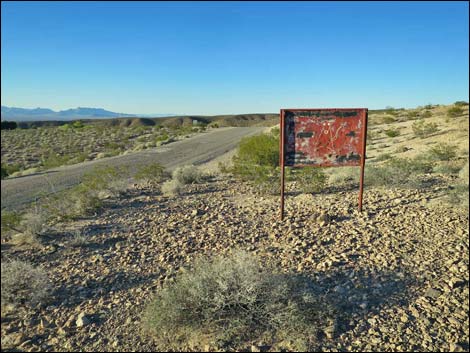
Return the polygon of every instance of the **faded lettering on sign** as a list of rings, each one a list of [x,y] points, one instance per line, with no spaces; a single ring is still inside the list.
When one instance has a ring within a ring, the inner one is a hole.
[[[313,110],[284,110],[285,156],[285,166],[351,166],[360,165],[363,145],[363,128],[366,117],[366,109],[317,109]]]

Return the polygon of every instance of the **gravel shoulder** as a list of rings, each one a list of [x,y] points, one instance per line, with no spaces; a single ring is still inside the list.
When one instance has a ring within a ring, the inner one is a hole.
[[[51,351],[159,351],[159,347],[141,328],[142,313],[148,300],[166,283],[173,280],[181,267],[188,266],[197,255],[224,254],[235,248],[247,250],[259,259],[274,263],[286,272],[301,273],[312,277],[340,314],[332,330],[325,334],[320,343],[321,351],[469,351],[469,272],[469,247],[468,214],[457,209],[442,207],[429,208],[429,202],[436,194],[436,189],[416,190],[365,189],[364,213],[357,213],[357,185],[324,192],[318,195],[290,193],[286,200],[286,221],[279,222],[279,198],[275,196],[260,196],[252,186],[224,177],[216,177],[206,183],[188,186],[182,196],[175,198],[163,197],[158,191],[136,185],[123,197],[109,201],[108,207],[95,216],[72,223],[47,237],[37,249],[2,246],[2,260],[12,257],[29,261],[46,269],[54,284],[53,300],[47,307],[19,312],[2,313],[2,350]],[[79,228],[88,240],[81,246],[72,246],[70,232]],[[278,351],[285,348],[274,343],[269,350]]]
[[[81,176],[96,167],[105,165],[118,167],[125,166],[134,171],[145,164],[158,162],[170,170],[178,166],[186,164],[201,164],[219,156],[235,148],[242,137],[252,135],[263,131],[263,127],[242,127],[238,128],[220,128],[196,135],[190,138],[159,147],[137,152],[133,152],[123,155],[86,162],[52,169],[42,173],[8,179],[1,181],[1,209],[17,209],[29,203],[42,194],[59,191],[79,183]]]

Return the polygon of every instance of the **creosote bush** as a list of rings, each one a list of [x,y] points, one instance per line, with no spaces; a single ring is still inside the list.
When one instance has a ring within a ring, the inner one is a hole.
[[[412,125],[412,129],[415,136],[420,138],[424,138],[429,136],[439,131],[438,126],[436,123],[431,123],[433,122],[426,123],[423,119],[419,119],[421,120],[415,121]]]
[[[50,195],[44,198],[41,203],[42,208],[48,213],[50,218],[56,221],[61,221],[68,220],[90,215],[102,206],[104,199],[118,195],[126,190],[127,186],[127,178],[128,172],[125,168],[105,167],[94,168],[93,171],[84,175],[80,184],[70,189]]]
[[[185,185],[194,183],[198,183],[202,181],[204,177],[201,171],[196,167],[192,165],[188,165],[180,167],[179,167],[174,170],[172,174],[172,176],[173,180],[177,180],[180,184]]]
[[[183,190],[183,186],[179,181],[175,179],[170,179],[172,180],[168,180],[162,184],[162,186],[161,190],[164,196],[176,196],[181,194]]]
[[[157,163],[153,163],[139,169],[134,176],[135,179],[142,181],[146,183],[151,186],[159,183],[163,181],[167,175],[164,168],[161,164]]]
[[[232,167],[228,169],[232,174],[241,179],[253,183],[261,193],[274,194],[278,194],[280,190],[279,143],[279,129],[275,128],[269,133],[244,138],[240,143],[237,153],[232,160]],[[286,181],[293,182],[300,187],[301,192],[320,192],[326,184],[328,177],[321,168],[286,168]]]
[[[42,268],[34,267],[28,263],[19,260],[5,261],[2,260],[1,267],[1,298],[2,306],[12,305],[15,306],[19,305],[32,306],[45,302],[50,293],[51,285],[46,273]]]
[[[428,154],[430,160],[447,161],[454,159],[457,155],[457,151],[458,147],[454,145],[443,143],[439,143],[429,149]]]
[[[416,186],[416,176],[424,174],[431,173],[435,164],[428,160],[425,155],[420,155],[412,159],[408,158],[401,158],[393,157],[387,160],[382,165],[366,165],[365,178],[365,184],[369,186],[375,185],[376,186]]]
[[[396,129],[387,129],[389,130],[384,130],[385,135],[387,135],[389,137],[396,137],[400,135],[400,131]]]
[[[158,341],[162,348],[179,349],[203,349],[206,344],[216,349],[239,349],[249,342],[264,339],[278,343],[284,340],[302,342],[298,349],[308,349],[315,340],[318,332],[333,315],[329,305],[325,304],[315,292],[313,283],[307,278],[296,275],[279,273],[269,266],[259,264],[252,254],[244,252],[235,252],[227,257],[220,256],[209,259],[198,259],[193,267],[180,273],[174,282],[163,287],[146,309],[143,321],[146,327]]]
[[[447,116],[451,118],[456,117],[457,117],[463,114],[464,110],[460,107],[462,106],[456,106],[449,108],[447,111]]]

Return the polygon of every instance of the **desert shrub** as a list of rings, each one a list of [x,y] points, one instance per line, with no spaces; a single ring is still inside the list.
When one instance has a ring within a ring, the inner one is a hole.
[[[268,134],[264,134],[243,138],[240,143],[237,153],[232,160],[231,172],[240,179],[252,182],[258,187],[261,192],[266,193],[278,193],[280,189],[279,184],[280,171],[279,164],[279,130],[277,129]]]
[[[1,179],[3,179],[12,174],[18,172],[21,168],[22,167],[18,164],[9,164],[9,165],[1,163]]]
[[[384,186],[415,185],[416,180],[414,178],[418,175],[432,172],[434,164],[428,160],[425,156],[418,156],[412,159],[406,158],[392,158],[388,160],[383,164],[379,166],[375,165],[370,165],[366,166],[365,177],[365,184],[367,185]]]
[[[84,126],[83,122],[79,121],[75,121],[72,123],[72,127],[75,128],[79,129],[84,127]]]
[[[82,178],[81,184],[82,188],[97,191],[105,191],[110,193],[114,195],[121,193],[127,186],[127,182],[126,178],[129,172],[127,168],[123,167],[122,168],[107,166],[103,166],[95,168],[90,172],[85,174]]]
[[[407,118],[410,120],[416,119],[418,116],[418,112],[416,111],[408,111],[407,114]]]
[[[432,117],[432,112],[431,112],[428,110],[425,111],[420,114],[420,117],[425,119],[428,118]]]
[[[455,106],[450,108],[447,110],[447,116],[451,118],[456,117],[457,117],[463,114],[463,109],[459,106]]]
[[[164,196],[174,196],[182,194],[183,186],[180,181],[179,181],[175,179],[170,179],[172,180],[168,180],[162,184],[161,190]]]
[[[401,147],[397,147],[397,150],[396,148],[395,153],[403,153],[408,151],[409,149],[408,147],[404,146],[399,146]]]
[[[58,167],[64,165],[68,164],[66,163],[73,157],[70,155],[62,155],[54,153],[51,153],[46,156],[44,156],[41,160],[41,164],[43,168],[48,169]]]
[[[8,176],[8,173],[6,169],[2,163],[1,168],[1,178],[2,180]]]
[[[92,214],[102,207],[103,199],[117,195],[123,192],[127,186],[127,181],[126,176],[128,172],[126,168],[106,167],[99,167],[84,175],[80,184],[70,189],[44,197],[41,204],[44,209],[54,221],[62,221],[74,219]]]
[[[382,118],[382,124],[390,124],[396,122],[396,119],[392,116],[387,115]]]
[[[153,163],[139,169],[134,176],[135,179],[143,181],[150,185],[162,182],[166,176],[165,169],[161,164],[157,163]]]
[[[400,135],[400,131],[396,129],[387,129],[389,130],[384,130],[384,133],[389,137],[396,137]]]
[[[146,309],[144,316],[145,327],[152,333],[162,346],[177,350],[182,348],[203,349],[207,343],[218,349],[239,349],[248,342],[267,338],[278,343],[284,340],[301,341],[308,347],[318,333],[333,316],[333,310],[321,300],[314,290],[315,286],[308,278],[289,274],[281,274],[269,266],[259,264],[253,256],[244,252],[236,252],[226,257],[220,256],[210,259],[198,259],[193,267],[180,273],[174,282],[163,287]]]
[[[22,216],[18,213],[19,212],[2,210],[1,213],[1,232],[2,238],[8,234],[13,231],[16,232],[21,232],[19,228],[20,224],[22,220]]]
[[[469,187],[468,183],[466,184],[460,184],[454,185],[448,194],[446,198],[446,201],[451,204],[451,205],[468,209],[469,207]]]
[[[340,184],[351,181],[358,181],[359,179],[359,175],[360,169],[356,167],[342,167],[340,168],[331,168],[329,174],[328,183],[331,185],[335,185]]]
[[[454,206],[461,207],[468,210],[469,208],[469,163],[467,159],[466,164],[462,167],[458,174],[459,178],[457,180],[457,184],[452,186],[451,189],[446,198],[446,201],[450,204]]]
[[[274,128],[270,133],[244,138],[240,143],[237,153],[232,160],[232,166],[227,170],[240,179],[253,183],[257,188],[259,192],[267,194],[278,194],[280,190],[279,144],[279,128]],[[326,175],[322,169],[316,168],[292,168],[286,167],[286,181],[293,182],[300,187],[303,192],[319,192],[327,183],[328,175]]]
[[[81,230],[77,229],[78,230],[73,231],[72,236],[69,242],[69,245],[73,247],[80,247],[85,245],[88,243],[88,239],[87,237]]]
[[[468,184],[469,180],[469,161],[467,160],[466,164],[463,166],[459,172],[459,177],[461,181],[461,182],[466,183]]]
[[[438,126],[436,123],[426,123],[424,120],[420,119],[412,124],[412,128],[413,132],[416,137],[424,138],[429,136],[433,134],[438,131],[439,131]]]
[[[433,173],[451,175],[457,175],[463,166],[457,161],[445,161],[435,165],[433,169]]]
[[[459,107],[464,106],[468,106],[469,104],[468,102],[464,101],[456,101],[454,104],[454,105]]]
[[[375,156],[375,161],[379,162],[382,161],[388,160],[392,158],[392,155],[388,153],[383,153],[385,154],[381,154],[376,157]]]
[[[196,167],[192,165],[187,165],[185,166],[179,167],[174,170],[172,174],[172,176],[173,180],[177,180],[180,184],[184,185],[201,182],[203,179],[203,175],[201,171]]]
[[[454,159],[457,155],[457,153],[458,147],[454,145],[443,143],[439,143],[429,149],[428,153],[428,157],[430,160],[447,161]]]
[[[287,180],[295,181],[296,186],[299,187],[302,192],[307,193],[315,193],[319,192],[324,189],[328,182],[328,176],[322,168],[310,167],[305,167],[301,168],[291,168],[287,175]]]
[[[1,300],[2,306],[11,305],[15,306],[19,305],[32,306],[45,302],[50,293],[51,287],[47,274],[42,268],[34,267],[28,263],[19,260],[1,261]]]
[[[379,137],[379,133],[376,131],[372,130],[368,130],[367,133],[367,141],[368,143],[373,142],[371,141]]]

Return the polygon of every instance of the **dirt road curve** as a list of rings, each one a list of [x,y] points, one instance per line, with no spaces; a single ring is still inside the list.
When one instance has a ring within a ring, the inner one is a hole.
[[[52,169],[45,172],[1,181],[1,209],[18,209],[32,201],[42,193],[59,191],[77,184],[80,180],[84,173],[91,171],[94,167],[106,165],[117,166],[128,166],[131,171],[136,171],[140,166],[157,161],[170,170],[178,166],[188,164],[201,164],[219,156],[235,147],[242,137],[253,135],[261,132],[265,128],[257,127],[242,127],[238,128],[222,128],[203,133],[190,138],[159,147],[125,155],[101,159]]]

